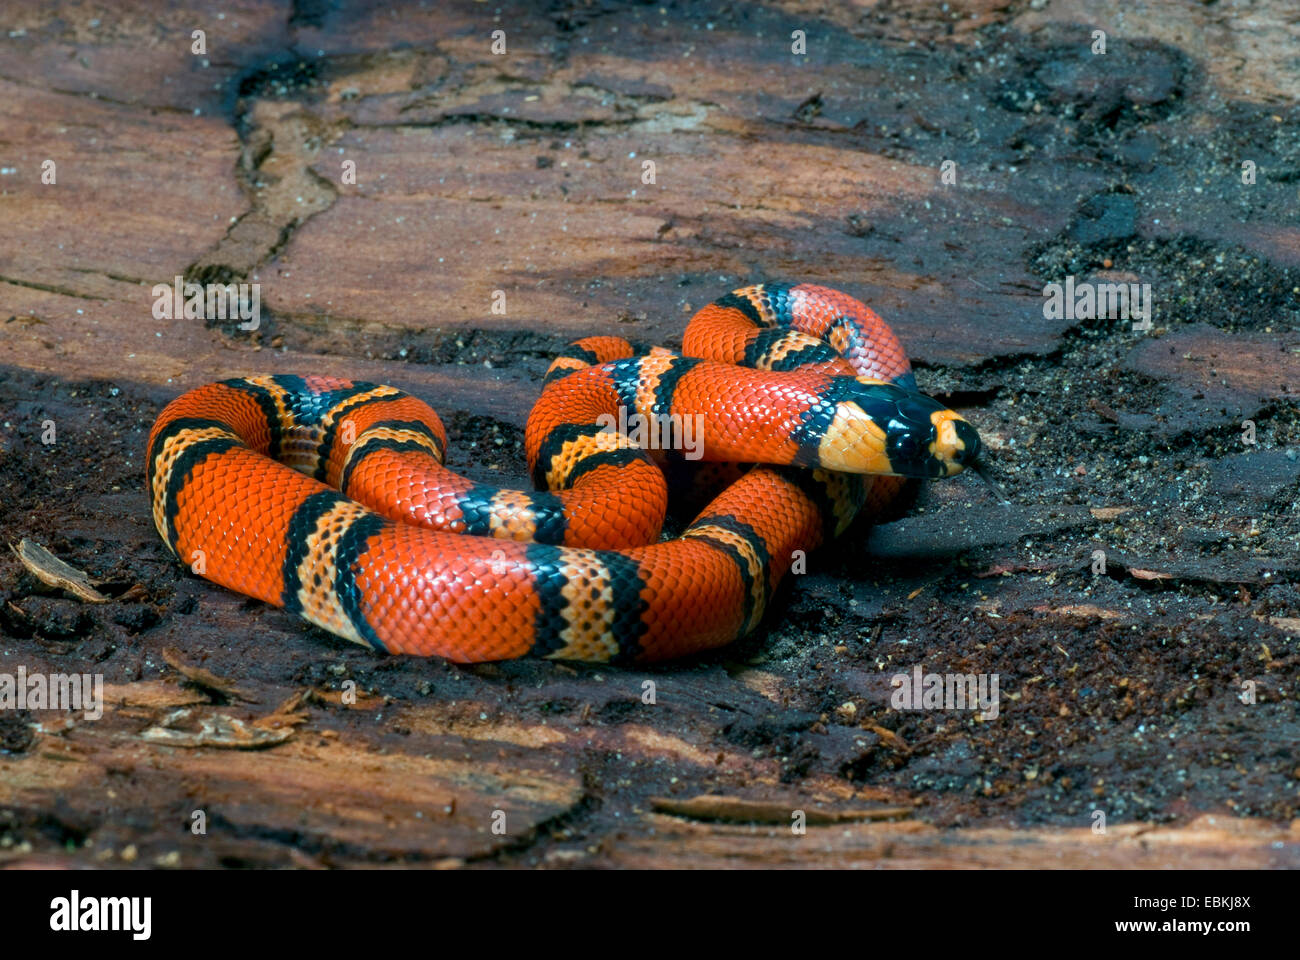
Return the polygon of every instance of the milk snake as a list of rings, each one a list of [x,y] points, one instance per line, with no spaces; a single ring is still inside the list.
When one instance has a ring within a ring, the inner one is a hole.
[[[770,283],[738,289],[696,312],[685,333],[681,356],[658,349],[639,355],[620,337],[591,337],[571,345],[552,365],[525,429],[525,453],[538,493],[501,489],[465,479],[442,466],[447,434],[436,413],[421,401],[392,387],[322,376],[259,376],[207,384],[175,398],[159,415],[148,440],[147,475],[155,526],[171,551],[211,581],[291,611],[338,636],[381,650],[474,662],[531,655],[582,661],[650,661],[686,655],[726,644],[754,629],[793,558],[846,529],[865,502],[877,507],[896,493],[901,477],[936,478],[955,474],[977,458],[980,438],[964,419],[918,391],[907,359],[894,333],[871,309],[844,293],[815,285]],[[660,540],[672,477],[692,470],[681,450],[647,450],[612,426],[620,410],[628,417],[699,417],[703,472],[731,469],[735,477],[677,538]],[[759,464],[748,469],[713,464]]]

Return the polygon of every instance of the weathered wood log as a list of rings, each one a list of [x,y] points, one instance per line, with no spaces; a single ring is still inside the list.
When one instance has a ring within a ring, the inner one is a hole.
[[[88,675],[104,682],[102,711],[0,708],[0,865],[734,867],[1300,867],[1294,703],[1300,673],[1296,485],[1300,232],[1296,188],[1300,29],[1286,0],[1261,0],[1245,14],[1177,2],[949,0],[948,4],[543,5],[307,5],[195,2],[163,11],[135,3],[6,5],[0,42],[0,518],[7,542],[30,538],[89,577],[109,602],[90,605],[39,579],[0,549],[0,675]],[[571,338],[600,332],[673,347],[692,311],[736,286],[771,279],[816,280],[862,297],[899,330],[923,382],[978,424],[1014,506],[961,479],[924,491],[917,511],[824,551],[778,598],[761,633],[709,659],[650,670],[516,663],[468,668],[375,656],[186,574],[156,538],[143,488],[143,441],[163,403],[207,380],[264,372],[325,374],[391,383],[425,398],[449,420],[452,465],[477,478],[526,486],[519,435],[551,353]],[[1054,316],[1045,286],[1076,282],[1151,285],[1151,330],[1135,331],[1132,317]],[[966,708],[902,710],[893,697],[915,670],[1000,680],[997,716]],[[166,315],[156,289],[183,282],[259,285],[256,329],[233,317]]]

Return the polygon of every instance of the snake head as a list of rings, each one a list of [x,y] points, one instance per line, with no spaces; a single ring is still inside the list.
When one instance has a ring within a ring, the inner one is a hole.
[[[886,453],[897,476],[939,478],[955,475],[977,460],[981,447],[980,439],[975,429],[956,413],[939,405],[924,395],[916,394],[916,398],[924,403],[909,401],[899,411],[905,415],[890,420],[886,427]],[[928,418],[921,419],[928,412]]]
[[[875,379],[844,377],[833,392],[834,412],[819,444],[818,458],[823,466],[848,472],[934,479],[955,475],[978,460],[981,444],[977,431],[962,417],[926,395]]]

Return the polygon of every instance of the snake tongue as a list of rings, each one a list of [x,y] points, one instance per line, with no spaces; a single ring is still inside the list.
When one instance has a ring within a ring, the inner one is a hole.
[[[966,464],[967,468],[976,473],[989,487],[999,501],[1004,504],[1012,503],[999,484],[994,479],[987,463],[981,459],[977,458]]]

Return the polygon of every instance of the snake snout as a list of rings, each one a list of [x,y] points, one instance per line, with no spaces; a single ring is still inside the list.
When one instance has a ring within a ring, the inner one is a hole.
[[[978,459],[981,449],[981,442],[977,432],[969,423],[950,411],[935,415],[936,435],[933,448],[933,457],[945,466],[947,475],[954,475]]]

